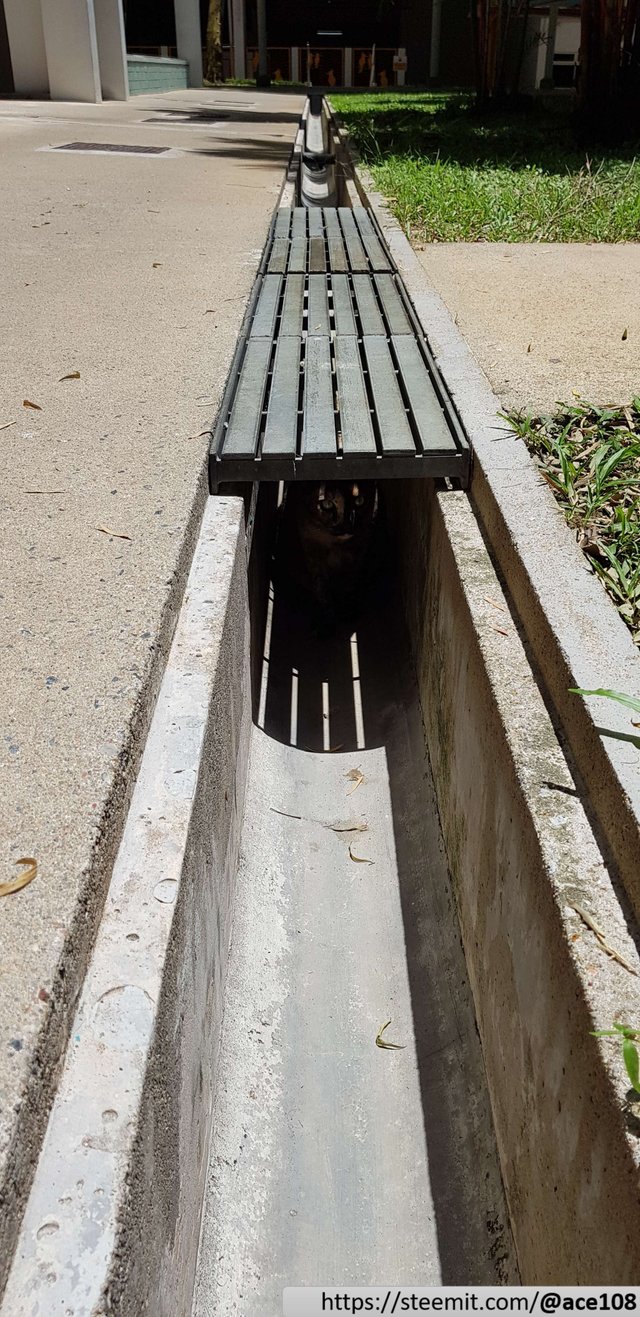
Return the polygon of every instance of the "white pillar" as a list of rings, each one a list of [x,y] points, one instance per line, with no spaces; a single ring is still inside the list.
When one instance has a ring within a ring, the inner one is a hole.
[[[94,0],[96,30],[102,94],[106,99],[127,100],[129,95],[124,20],[122,0]]]
[[[40,0],[4,0],[5,16],[14,82],[15,93],[19,95],[47,96],[49,92],[49,81]]]
[[[42,7],[42,17],[51,99],[58,100],[92,102],[96,103],[102,100],[93,0],[44,0]]]
[[[190,87],[202,87],[203,77],[202,54],[202,39],[199,0],[174,0],[177,52],[178,58],[186,60],[189,66],[189,74],[188,81]]]

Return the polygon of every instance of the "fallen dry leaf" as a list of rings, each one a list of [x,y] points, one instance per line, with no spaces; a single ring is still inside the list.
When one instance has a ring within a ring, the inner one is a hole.
[[[623,341],[627,340],[628,336],[628,331],[626,327],[623,332],[621,337]]]
[[[16,425],[18,423],[14,420],[6,423],[1,424],[0,426],[0,430],[3,430],[12,426]]]
[[[62,382],[68,380],[73,380],[81,378],[79,371],[75,371],[60,377],[58,382]]]
[[[31,857],[23,857],[14,861],[15,865],[26,866],[23,873],[5,883],[0,883],[0,897],[14,893],[20,890],[26,886],[36,877],[37,871],[37,862],[35,858]]]
[[[41,411],[42,407],[27,399],[23,399],[23,407],[29,409]]]
[[[359,769],[354,768],[343,775],[353,783],[353,785],[347,792],[347,796],[351,795],[365,780],[364,776]]]
[[[375,1042],[377,1047],[388,1050],[405,1050],[405,1045],[400,1045],[383,1039],[383,1034],[392,1022],[389,1020],[379,1029]]]
[[[160,262],[152,262],[153,268],[157,268],[161,267],[162,263]]]
[[[351,845],[349,845],[349,853],[350,859],[354,862],[364,864],[374,864],[374,861],[364,857],[360,857],[354,854]]]
[[[333,824],[323,823],[324,827],[336,833],[364,832],[368,830],[368,824],[365,820],[360,822]]]
[[[131,540],[132,538],[129,534],[125,533],[117,532],[114,530],[105,526],[96,526],[96,530],[107,535],[127,540]]]
[[[503,605],[496,601],[492,598],[488,596],[483,596],[484,600],[497,610],[507,613],[507,609]]]
[[[301,820],[302,816],[300,816],[293,814],[280,810],[275,807],[271,807],[271,811],[276,813],[282,816],[298,820]]]
[[[509,631],[503,628],[501,628],[492,624],[491,627],[494,631],[502,635],[507,636],[509,635]]]

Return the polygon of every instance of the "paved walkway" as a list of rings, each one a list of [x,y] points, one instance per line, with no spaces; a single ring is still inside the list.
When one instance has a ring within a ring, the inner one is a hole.
[[[625,403],[640,392],[640,244],[432,244],[417,252],[432,283],[447,305],[505,407],[550,410],[557,400],[573,400],[573,390],[594,403]]]
[[[132,780],[204,496],[205,437],[199,434],[214,414],[303,103],[302,97],[230,90],[147,97],[101,107],[8,101],[0,104],[2,264],[1,286],[3,374],[0,389],[0,437],[3,470],[0,610],[3,880],[13,875],[12,859],[29,854],[38,859],[38,878],[22,892],[0,899],[0,1256],[5,1255],[46,1113],[47,1094],[94,931]],[[49,148],[76,141],[170,148],[169,155],[59,153]]]

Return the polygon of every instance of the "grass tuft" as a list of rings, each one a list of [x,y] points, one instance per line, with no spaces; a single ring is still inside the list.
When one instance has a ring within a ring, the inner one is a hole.
[[[592,569],[602,582],[632,634],[635,642],[640,645],[640,398],[635,398],[627,408],[599,408],[583,402],[563,406],[552,416],[533,417],[523,412],[505,414],[505,418],[527,445],[544,478],[550,486]]]
[[[637,241],[640,237],[640,142],[633,142],[610,151],[601,148],[592,154],[577,145],[570,116],[533,107],[508,114],[478,114],[468,93],[405,93],[338,95],[331,98],[381,191],[390,199],[393,211],[413,241],[602,242]]]

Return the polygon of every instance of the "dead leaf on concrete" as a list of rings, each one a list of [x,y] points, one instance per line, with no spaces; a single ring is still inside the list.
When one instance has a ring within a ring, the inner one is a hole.
[[[27,495],[44,495],[63,494],[67,491],[60,489],[44,490],[28,489],[23,492]]]
[[[63,382],[69,380],[73,380],[81,378],[79,370],[69,373],[60,378],[58,382]]]
[[[276,808],[277,807],[271,807],[271,811],[276,813],[282,816],[301,821],[302,817]]]
[[[627,328],[625,328],[622,334],[622,341],[623,341],[627,340],[628,336],[628,332]]]
[[[507,636],[510,634],[508,630],[499,627],[492,624],[491,627],[494,631],[502,635]]]
[[[363,832],[368,830],[368,824],[365,820],[358,822],[349,822],[332,824],[326,823],[322,825],[335,833]]]
[[[127,540],[131,540],[132,538],[129,534],[125,533],[117,532],[114,530],[105,526],[96,526],[95,530],[110,536]]]
[[[354,862],[362,864],[367,864],[371,865],[375,862],[365,857],[360,857],[354,854],[351,845],[349,845],[349,853],[350,859]]]
[[[152,265],[153,269],[162,267],[162,262],[153,262]]]
[[[36,877],[37,871],[37,862],[35,858],[31,857],[22,857],[13,862],[19,866],[25,866],[24,872],[7,882],[0,883],[0,897],[8,895],[16,892],[27,886]]]
[[[17,424],[18,423],[14,420],[15,421],[11,421],[1,424],[0,426],[0,430],[3,430]]]
[[[488,596],[483,596],[484,600],[497,610],[507,613],[507,609],[500,603],[496,601],[492,598]]]
[[[387,1050],[405,1050],[405,1045],[397,1044],[389,1041],[385,1041],[383,1037],[384,1033],[391,1023],[390,1019],[379,1029],[375,1042],[377,1047]]]
[[[365,780],[364,776],[358,768],[354,768],[343,775],[353,783],[353,785],[347,792],[347,796],[351,795]]]
[[[43,410],[41,406],[27,399],[23,399],[23,408],[30,409],[39,411]]]

